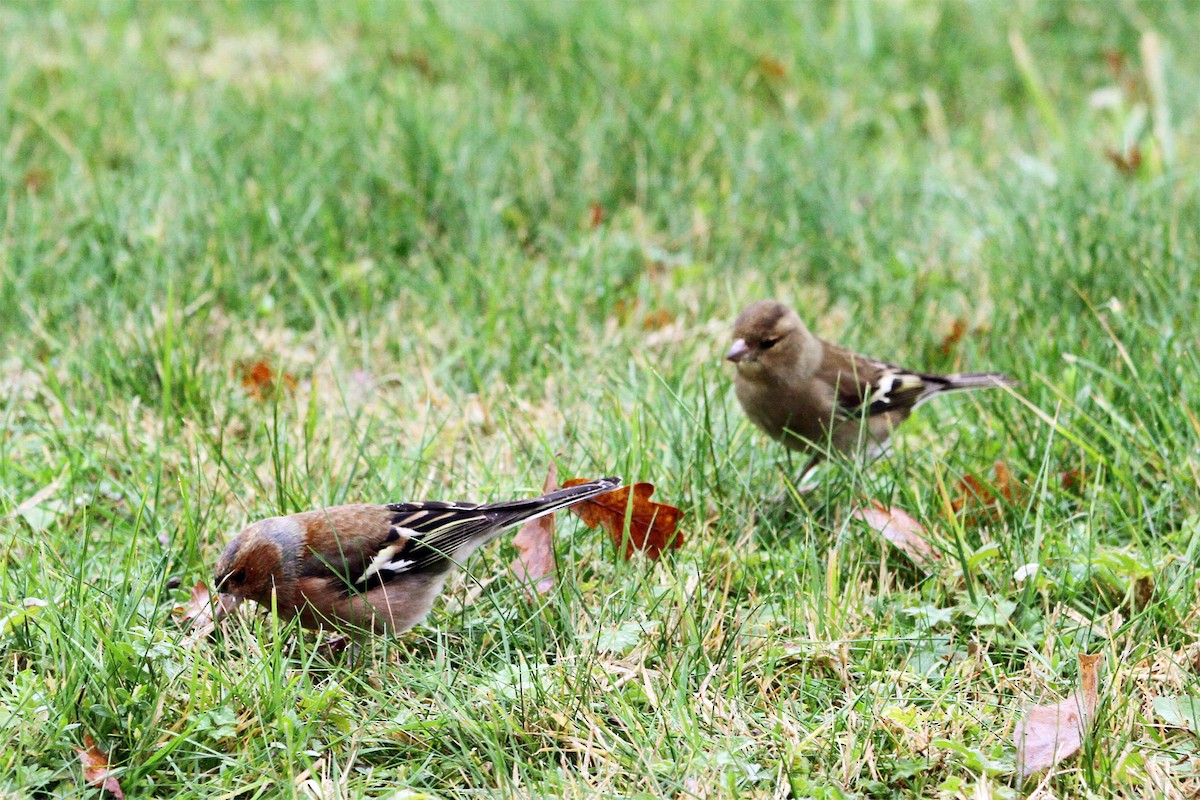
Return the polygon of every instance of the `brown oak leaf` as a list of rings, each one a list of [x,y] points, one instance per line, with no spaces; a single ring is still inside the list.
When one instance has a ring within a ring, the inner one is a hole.
[[[953,319],[949,333],[942,340],[938,347],[939,352],[945,357],[948,357],[956,348],[968,331],[968,326],[966,321],[960,318]]]
[[[1106,149],[1105,156],[1122,175],[1131,175],[1138,171],[1142,163],[1142,154],[1140,149],[1135,143],[1122,152],[1114,149]]]
[[[1069,757],[1079,750],[1083,739],[1094,721],[1098,695],[1098,667],[1103,658],[1102,654],[1091,655],[1079,653],[1081,688],[1065,700],[1053,704],[1030,707],[1017,724],[1013,735],[1017,751],[1017,772],[1022,780]]]
[[[82,765],[85,779],[89,785],[100,788],[119,800],[123,800],[124,794],[117,780],[110,772],[108,755],[97,746],[91,736],[84,734],[84,749],[75,748]]]
[[[528,584],[534,584],[538,593],[544,593],[550,590],[554,584],[555,561],[553,543],[555,532],[555,514],[550,514],[525,522],[513,538],[513,545],[518,549],[518,555],[509,568],[517,577]],[[557,489],[557,471],[556,466],[552,461],[545,481],[543,492],[549,493]]]
[[[980,524],[988,520],[999,520],[1005,506],[1017,504],[1024,501],[1027,496],[1027,489],[1016,480],[1003,462],[998,461],[993,464],[993,477],[989,484],[970,474],[964,476],[960,482],[958,494],[950,503],[955,514],[961,516],[964,521],[973,524]]]
[[[289,373],[284,373],[277,375],[270,365],[263,358],[255,361],[238,362],[235,367],[234,373],[240,378],[243,388],[250,397],[261,401],[266,400],[285,390],[292,391],[297,388],[297,379]]]
[[[679,548],[683,543],[683,535],[677,529],[680,510],[673,506],[649,500],[655,489],[654,484],[639,482],[576,504],[570,508],[590,528],[604,526],[618,547],[624,546],[624,555],[627,560],[636,552],[641,552],[651,559],[659,558],[663,550]],[[564,488],[587,482],[582,479],[571,479],[563,483]],[[625,528],[628,519],[628,536]]]

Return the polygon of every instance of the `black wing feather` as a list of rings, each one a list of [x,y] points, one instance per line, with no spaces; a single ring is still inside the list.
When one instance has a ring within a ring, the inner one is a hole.
[[[398,560],[413,562],[401,572],[439,572],[454,566],[453,555],[463,544],[483,534],[503,521],[500,516],[489,512],[479,505],[438,502],[391,504],[390,509],[397,513],[392,518],[393,528],[412,532],[397,555]]]
[[[864,418],[899,410],[912,409],[930,390],[930,380],[939,380],[934,376],[922,375],[889,365],[880,365],[885,367],[874,380],[869,382],[850,381],[848,386],[839,388],[837,395],[837,410],[840,417],[847,418]]]
[[[476,541],[485,541],[502,530],[531,518],[563,508],[581,500],[616,489],[622,484],[619,478],[604,478],[546,494],[540,497],[485,505],[435,501],[391,504],[386,507],[393,513],[386,537],[377,547],[371,559],[364,560],[351,574],[343,578],[348,592],[361,591],[388,583],[403,575],[444,573],[458,565],[457,557],[463,546]]]

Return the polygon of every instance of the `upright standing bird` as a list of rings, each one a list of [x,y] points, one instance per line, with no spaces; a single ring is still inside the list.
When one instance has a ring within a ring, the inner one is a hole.
[[[736,317],[733,343],[725,357],[736,365],[735,396],[752,422],[790,449],[814,454],[805,474],[829,451],[854,455],[865,448],[878,449],[888,440],[893,428],[907,418],[914,407],[936,395],[955,390],[1016,386],[1017,382],[997,372],[940,375],[915,372],[861,355],[816,337],[789,306],[774,300],[762,300],[749,305]]]
[[[261,520],[242,531],[225,548],[216,565],[217,590],[233,599],[230,608],[246,598],[275,609],[285,618],[298,617],[305,627],[353,627],[378,631],[403,632],[423,620],[449,575],[478,548],[497,537],[505,529],[617,489],[622,480],[613,476],[554,491],[536,498],[481,505],[444,502],[418,502],[383,505],[347,505]]]

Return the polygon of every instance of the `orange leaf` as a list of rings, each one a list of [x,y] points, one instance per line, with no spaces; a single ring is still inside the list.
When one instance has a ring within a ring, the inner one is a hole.
[[[944,356],[949,356],[958,344],[964,337],[967,332],[968,328],[966,321],[960,318],[956,318],[952,323],[950,331],[943,339],[938,348],[940,353]]]
[[[1073,468],[1061,472],[1059,476],[1062,488],[1068,491],[1081,491],[1085,483],[1085,477],[1083,472],[1078,468]]]
[[[640,482],[576,504],[570,508],[591,529],[603,525],[619,548],[623,543],[626,560],[639,550],[652,559],[658,559],[665,548],[678,549],[683,543],[683,536],[677,530],[680,511],[676,507],[649,500],[655,489],[652,483]],[[587,482],[582,479],[570,479],[563,484],[564,488]],[[628,523],[628,539],[625,533],[627,519]]]
[[[243,387],[247,394],[257,400],[265,400],[284,390],[291,391],[295,389],[297,385],[296,378],[288,372],[278,376],[265,360],[260,359],[252,362],[239,362],[235,367],[235,374],[239,376]]]
[[[1142,164],[1142,156],[1140,148],[1136,144],[1129,147],[1124,153],[1113,149],[1107,149],[1105,153],[1106,158],[1116,167],[1119,172],[1125,175],[1136,173]]]
[[[1010,505],[1023,501],[1027,493],[1026,489],[1014,479],[1004,462],[996,461],[993,466],[993,480],[987,485],[974,476],[969,474],[963,477],[959,485],[959,493],[951,502],[951,506],[956,515],[961,514],[965,520],[976,525],[990,519],[994,521],[1000,519],[1004,505]]]
[[[928,539],[924,527],[903,509],[885,506],[877,500],[871,499],[871,507],[858,508],[851,516],[852,519],[860,519],[894,546],[903,552],[917,565],[926,569],[941,558],[941,554]]]
[[[674,322],[675,317],[670,311],[661,308],[650,312],[643,317],[641,325],[643,330],[658,330],[664,328]]]
[[[545,593],[553,587],[555,564],[553,541],[555,533],[554,513],[525,522],[513,538],[513,544],[518,550],[518,556],[509,567],[517,577],[525,582],[534,584],[538,593]],[[544,486],[544,494],[557,490],[557,471],[555,462],[551,462]]]
[[[1017,724],[1014,733],[1014,743],[1017,749],[1017,771],[1022,780],[1063,760],[1079,750],[1084,736],[1090,728],[1094,719],[1098,696],[1098,665],[1103,658],[1102,654],[1090,655],[1079,653],[1081,688],[1069,698],[1057,703],[1031,707]]]
[[[109,766],[108,755],[98,748],[91,736],[85,734],[84,739],[85,749],[75,749],[83,768],[85,780],[92,786],[99,787],[119,800],[123,800],[124,794],[116,778],[109,773]]]
[[[1107,48],[1102,53],[1103,57],[1114,80],[1119,80],[1123,78],[1125,73],[1125,55],[1121,52],[1113,48]]]
[[[777,80],[784,78],[787,73],[787,67],[782,61],[773,57],[764,55],[759,57],[756,63],[756,67],[760,74],[766,77]]]
[[[594,229],[600,226],[604,220],[604,208],[598,203],[594,202],[589,205],[589,213],[588,218],[590,227]]]
[[[47,171],[34,166],[25,172],[22,181],[27,189],[31,192],[36,194],[41,192],[48,187],[51,181],[51,176]]]

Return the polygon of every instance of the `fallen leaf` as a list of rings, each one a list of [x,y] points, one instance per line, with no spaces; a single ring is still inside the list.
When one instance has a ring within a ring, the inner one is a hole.
[[[665,309],[660,308],[645,315],[642,320],[641,326],[643,330],[658,330],[664,328],[674,322],[675,318],[671,312]]]
[[[1004,462],[996,461],[993,466],[993,478],[989,484],[969,474],[964,476],[960,482],[958,494],[950,503],[954,513],[965,521],[976,525],[989,520],[1000,520],[1005,505],[1012,505],[1023,501],[1027,493],[1024,487],[1015,480]]]
[[[612,315],[617,319],[620,324],[624,324],[639,305],[637,298],[618,298],[612,306]]]
[[[239,362],[235,367],[235,374],[240,377],[243,388],[250,397],[260,401],[268,399],[285,390],[290,392],[297,388],[297,379],[289,373],[284,373],[278,376],[265,360],[260,359],[252,362]]]
[[[964,337],[968,330],[968,326],[966,321],[960,318],[956,318],[952,323],[949,333],[944,337],[939,345],[938,349],[942,356],[947,357],[952,353],[958,344]]]
[[[683,543],[683,535],[676,530],[680,513],[678,508],[649,500],[655,489],[652,483],[640,482],[573,505],[570,509],[591,529],[603,525],[619,548],[623,543],[626,560],[636,552],[642,552],[651,559],[658,559],[664,549],[678,549]],[[566,488],[586,482],[582,479],[571,479],[562,484]],[[626,523],[628,519],[628,536],[626,539]]]
[[[83,768],[85,779],[89,785],[100,788],[120,800],[124,799],[124,794],[116,778],[110,774],[109,767],[108,755],[98,748],[91,736],[84,734],[84,749],[75,748]]]
[[[784,78],[787,73],[787,66],[780,60],[770,56],[761,56],[757,59],[756,66],[759,73],[768,78],[778,80]]]
[[[852,513],[851,518],[862,520],[895,547],[903,552],[918,566],[927,569],[941,558],[941,554],[928,539],[924,527],[903,509],[885,506],[877,500],[872,499],[870,507],[859,508]]]
[[[1080,749],[1083,738],[1093,723],[1098,697],[1098,666],[1103,658],[1102,654],[1091,655],[1079,653],[1081,688],[1067,699],[1057,703],[1031,707],[1017,724],[1013,739],[1017,750],[1017,773],[1022,780],[1071,756]]]
[[[230,595],[220,593],[214,601],[208,588],[204,581],[199,581],[192,588],[188,603],[177,605],[173,612],[179,615],[184,622],[190,622],[189,642],[194,643],[214,632],[220,621],[237,607],[238,601]]]
[[[388,54],[389,61],[395,65],[411,68],[427,80],[435,79],[437,75],[432,63],[427,53],[421,50],[412,51],[393,51]]]
[[[1063,489],[1069,491],[1078,491],[1082,489],[1085,483],[1085,477],[1083,472],[1078,468],[1071,468],[1060,473],[1060,482]]]
[[[553,587],[555,564],[553,541],[555,533],[554,513],[525,522],[513,538],[513,545],[518,549],[518,556],[512,563],[510,568],[517,578],[529,584],[534,584],[538,593],[545,593]],[[544,484],[544,494],[557,490],[557,471],[555,463],[552,461]]]
[[[51,176],[45,169],[34,167],[26,171],[22,179],[22,183],[31,193],[38,194],[48,187],[51,181]]]
[[[1106,48],[1102,54],[1104,59],[1113,78],[1119,80],[1124,76],[1125,70],[1125,54],[1114,48]]]
[[[1106,157],[1117,169],[1122,175],[1130,175],[1136,173],[1142,164],[1142,154],[1140,149],[1136,144],[1130,146],[1125,152],[1109,149],[1104,153]]]

